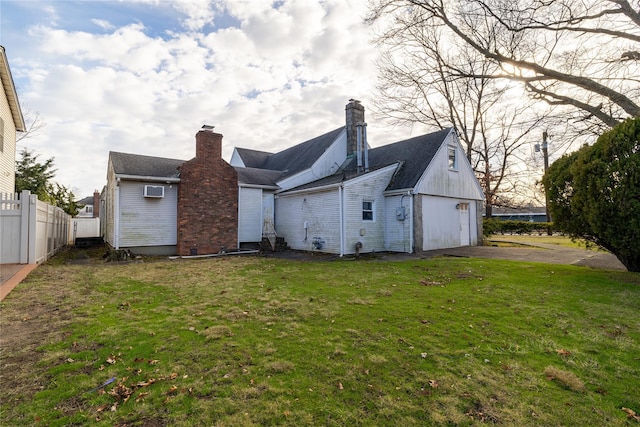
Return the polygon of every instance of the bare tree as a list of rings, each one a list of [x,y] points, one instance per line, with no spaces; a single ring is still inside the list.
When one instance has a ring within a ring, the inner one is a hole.
[[[508,0],[372,0],[369,22],[392,17],[386,36],[400,33],[422,25],[441,28],[446,37],[460,41],[496,66],[488,73],[474,73],[466,76],[509,80],[521,83],[533,99],[543,101],[550,105],[565,107],[566,117],[583,132],[598,134],[629,116],[640,116],[640,1],[634,5],[628,0],[523,0],[516,2]]]
[[[43,130],[46,124],[42,119],[39,113],[28,110],[24,110],[24,118],[26,126],[26,131],[19,134],[16,139],[16,143],[20,142],[28,138],[33,136]]]
[[[467,156],[478,177],[484,192],[487,217],[492,217],[492,206],[510,206],[517,204],[515,200],[527,186],[527,172],[517,165],[527,158],[535,130],[545,116],[541,111],[532,114],[533,105],[519,89],[489,77],[499,71],[499,67],[465,44],[447,37],[437,25],[411,25],[421,20],[422,11],[418,10],[416,14],[406,13],[396,17],[395,27],[403,30],[383,33],[377,40],[383,51],[379,64],[380,76],[378,90],[380,95],[375,106],[378,113],[396,123],[421,123],[442,128],[454,126],[466,150]]]

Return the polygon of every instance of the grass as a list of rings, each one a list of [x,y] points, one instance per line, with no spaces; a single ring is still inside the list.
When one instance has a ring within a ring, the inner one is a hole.
[[[640,412],[640,275],[631,273],[593,270],[580,267],[490,260],[447,258],[390,262],[374,260],[304,261],[232,257],[200,260],[71,265],[57,259],[36,269],[2,304],[2,385],[0,421],[5,426],[38,425],[178,426],[325,425],[329,426],[430,425],[635,425],[629,411]]]

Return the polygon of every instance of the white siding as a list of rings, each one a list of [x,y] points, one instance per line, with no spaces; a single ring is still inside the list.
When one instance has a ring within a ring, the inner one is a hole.
[[[0,193],[13,193],[15,190],[15,171],[16,149],[16,130],[5,90],[4,85],[0,84],[1,95],[0,98],[0,117],[4,123],[0,124],[3,140],[0,152]]]
[[[245,167],[245,165],[237,151],[237,148],[234,148],[229,164],[234,167]]]
[[[407,195],[403,196],[398,195],[394,196],[389,196],[385,198],[385,234],[386,250],[397,252],[412,252],[411,231],[412,217],[413,217],[411,200],[413,196]],[[404,211],[404,220],[398,219],[398,209]]]
[[[117,247],[117,243],[115,239],[115,230],[116,226],[115,222],[118,217],[115,213],[116,205],[116,199],[117,195],[116,188],[117,184],[111,160],[109,160],[107,175],[107,185],[105,191],[105,207],[100,211],[101,221],[104,221],[103,227],[104,229],[104,241],[113,247]]]
[[[345,240],[344,254],[354,254],[357,241],[362,243],[361,253],[385,251],[385,226],[387,214],[383,192],[387,186],[396,168],[394,165],[349,181],[344,186],[343,200],[344,208]],[[374,201],[374,221],[363,220],[362,210],[364,201]]]
[[[144,198],[143,193],[144,186],[149,183],[123,180],[119,184],[120,203],[119,224],[119,247],[123,248],[128,247],[147,246],[176,245],[177,241],[177,184],[152,184],[156,185],[164,185],[164,198]]]
[[[240,243],[251,242],[260,242],[262,238],[262,190],[258,189],[239,187],[238,215],[239,220],[238,229],[238,240]]]
[[[340,229],[339,192],[338,187],[327,191],[283,196],[276,198],[276,229],[279,236],[283,237],[291,249],[314,251],[312,243],[315,237],[324,241],[321,252],[340,253]],[[303,228],[306,221],[307,229]]]
[[[435,195],[447,197],[477,200],[483,200],[483,194],[471,167],[466,159],[463,149],[452,132],[448,138],[441,146],[417,186],[417,192],[421,194]],[[457,160],[458,166],[457,170],[449,170],[448,163],[448,145],[455,145],[457,149]]]

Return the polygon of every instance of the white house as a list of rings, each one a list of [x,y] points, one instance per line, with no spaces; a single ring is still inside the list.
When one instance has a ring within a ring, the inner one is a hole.
[[[273,244],[276,236],[283,238],[291,249],[328,252],[343,255],[379,251],[412,252],[477,244],[481,242],[483,193],[453,129],[447,129],[372,149],[368,144],[363,105],[351,99],[346,108],[346,124],[341,127],[277,153],[235,148],[229,164],[219,159],[220,147],[216,146],[211,150],[201,148],[200,166],[216,161],[221,172],[191,171],[188,182],[201,188],[190,188],[189,193],[204,202],[201,214],[190,212],[180,214],[179,195],[187,193],[186,179],[181,180],[180,169],[185,161],[121,153],[110,153],[108,183],[105,192],[105,240],[116,248],[173,251],[185,252],[190,240],[177,235],[186,222],[182,217],[208,222],[208,218],[225,215],[227,222],[199,229],[210,230],[209,240],[216,240],[218,234],[230,232],[229,227],[237,227],[233,232],[238,247],[257,244],[267,239]],[[234,199],[222,201],[206,188],[228,186],[231,181],[237,186]],[[211,141],[221,144],[222,135],[200,131],[196,137],[203,147]],[[162,197],[148,196],[147,189],[162,192]],[[229,209],[233,209],[234,221],[230,220]],[[218,213],[224,203],[226,211]]]
[[[0,46],[0,76],[2,95],[0,98],[0,194],[5,193],[14,193],[15,188],[16,135],[16,132],[26,132],[26,127],[14,83],[9,66],[4,47]]]
[[[236,148],[230,161],[240,176],[246,171],[244,181],[239,182],[241,195],[244,187],[252,184],[251,176],[259,171],[281,172],[278,177],[254,199],[241,200],[239,214],[241,227],[245,216],[254,213],[260,198],[273,194],[274,202],[273,221],[277,235],[283,237],[292,249],[315,250],[343,255],[355,253],[385,251],[409,252],[480,244],[482,236],[482,209],[483,193],[453,129],[446,129],[373,149],[369,148],[364,120],[364,106],[352,99],[346,107],[346,126],[275,154]],[[267,211],[262,208],[263,219]]]

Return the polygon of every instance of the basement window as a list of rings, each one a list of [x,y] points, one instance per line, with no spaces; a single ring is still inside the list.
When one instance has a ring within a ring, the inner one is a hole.
[[[374,202],[372,201],[363,201],[362,206],[362,217],[363,221],[373,221],[374,219]]]
[[[448,166],[449,170],[458,170],[457,152],[456,148],[451,146],[449,147],[448,148]]]

